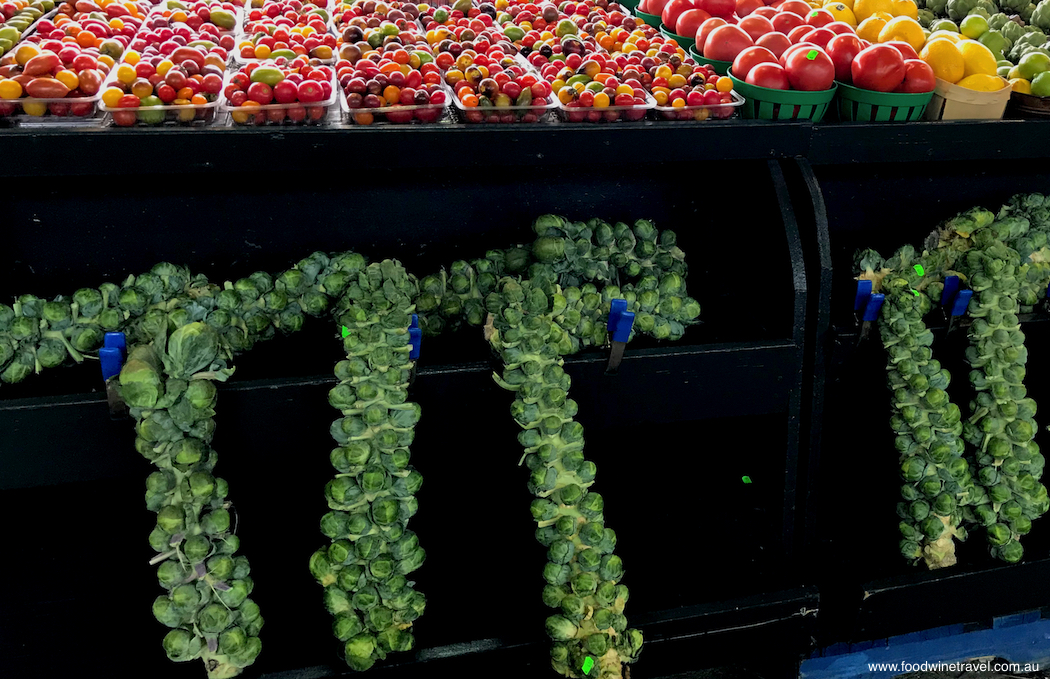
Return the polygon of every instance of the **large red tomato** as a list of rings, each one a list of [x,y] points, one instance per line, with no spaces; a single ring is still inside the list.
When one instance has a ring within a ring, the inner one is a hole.
[[[862,89],[884,92],[892,92],[903,82],[905,74],[904,60],[900,52],[892,46],[884,44],[876,44],[861,51],[855,58],[851,67],[853,85]]]
[[[754,42],[748,34],[736,25],[727,24],[716,28],[709,34],[705,43],[703,55],[709,59],[719,61],[733,61],[739,53],[748,47],[753,46]]]
[[[903,82],[894,92],[915,93],[924,93],[934,91],[936,83],[936,77],[930,65],[920,59],[908,59],[904,61],[905,69],[905,76]]]
[[[742,18],[737,25],[747,33],[754,41],[763,35],[767,33],[774,32],[773,26],[769,19],[761,16],[752,15]]]
[[[835,66],[836,80],[849,84],[852,80],[851,66],[854,58],[864,49],[858,36],[854,34],[836,35],[828,44],[826,49]]]
[[[825,28],[817,28],[805,36],[805,41],[813,43],[823,48],[825,48],[832,38],[836,37],[836,34]]]
[[[787,60],[791,53],[801,49],[810,49],[818,47],[812,43],[806,42],[800,42],[800,43],[793,45],[784,51],[780,57],[779,62],[781,65],[786,67]]]
[[[646,0],[647,4],[645,12],[651,14],[658,16],[661,16],[665,6],[671,0]]]
[[[765,7],[763,0],[736,0],[735,9],[736,14],[740,17],[744,17],[749,15],[759,9]]]
[[[736,0],[698,0],[697,6],[706,11],[714,17],[720,17],[728,19],[734,15],[736,8]]]
[[[753,14],[766,17],[772,21],[773,19],[778,13],[776,9],[771,7],[766,6],[762,6],[751,13]]]
[[[717,27],[727,25],[726,21],[719,17],[712,17],[702,23],[696,34],[695,43],[695,48],[698,53],[703,54],[707,39],[712,31]]]
[[[696,35],[699,28],[702,23],[711,17],[706,11],[696,8],[692,8],[687,10],[679,15],[674,27],[674,34],[687,37]]]
[[[822,9],[813,9],[805,18],[805,24],[820,28],[835,21],[835,17],[828,10]]]
[[[757,65],[750,71],[744,81],[752,85],[774,89],[785,90],[791,89],[787,74],[784,68],[778,64],[768,63],[762,63]]]
[[[901,52],[902,57],[906,60],[919,58],[917,53],[913,47],[909,43],[902,41],[888,41],[890,42],[882,43],[892,46]]]
[[[764,47],[770,50],[779,58],[791,45],[790,41],[784,33],[772,32],[762,36],[756,41],[756,45]]]
[[[834,21],[822,27],[833,31],[837,34],[855,34],[855,29],[847,23],[842,21]]]
[[[766,48],[758,46],[752,46],[744,50],[737,56],[732,65],[731,69],[735,77],[739,79],[745,79],[751,69],[761,63],[777,63],[777,57],[773,52]]]
[[[803,0],[786,0],[779,8],[781,12],[790,12],[795,14],[802,18],[806,17],[813,9],[808,3]]]
[[[813,27],[804,25],[799,25],[786,34],[793,44],[797,44],[805,40],[807,35],[817,30]]]
[[[804,19],[796,14],[789,12],[779,12],[771,20],[775,30],[787,34],[793,29],[804,24]]]
[[[669,28],[675,27],[678,17],[686,11],[694,7],[692,0],[670,0],[663,8],[661,15],[662,23]]]
[[[808,50],[797,50],[787,55],[787,62],[785,67],[792,89],[803,91],[818,91],[830,89],[834,85],[835,68],[829,56],[821,49],[815,47]]]

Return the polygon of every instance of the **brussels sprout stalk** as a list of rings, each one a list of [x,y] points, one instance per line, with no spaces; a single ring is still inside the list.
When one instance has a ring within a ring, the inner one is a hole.
[[[324,605],[334,617],[333,634],[343,643],[346,663],[354,670],[366,670],[389,653],[411,650],[415,640],[409,629],[425,609],[425,598],[406,577],[421,566],[426,556],[415,534],[407,529],[408,520],[418,509],[415,497],[423,478],[409,463],[409,450],[420,415],[419,405],[406,401],[411,368],[408,324],[420,286],[396,261],[375,262],[352,277],[334,312],[345,335],[342,341],[348,357],[335,366],[339,384],[329,392],[329,403],[343,414],[332,424],[331,433],[338,445],[329,457],[338,474],[324,489],[330,511],[321,519],[321,531],[333,542],[313,554],[308,567],[324,589]]]
[[[931,294],[938,298],[943,285],[937,259],[919,256],[907,245],[884,265],[879,254],[869,250],[859,254],[860,278],[873,281],[873,289],[882,291],[886,296],[879,319],[880,334],[887,353],[887,378],[893,395],[891,425],[896,433],[895,446],[900,457],[902,485],[902,499],[897,508],[901,538],[900,547],[903,557],[917,562],[921,559],[931,570],[956,564],[955,540],[966,540],[961,507],[971,501],[974,487],[964,452],[960,409],[950,401],[947,392],[950,376],[932,356],[933,335],[926,326],[924,316],[932,307]]]

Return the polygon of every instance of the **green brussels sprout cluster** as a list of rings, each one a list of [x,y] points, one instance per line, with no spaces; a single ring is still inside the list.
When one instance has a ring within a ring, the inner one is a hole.
[[[391,652],[411,650],[415,641],[409,627],[425,610],[425,598],[406,577],[421,566],[426,557],[416,535],[407,529],[408,519],[418,511],[415,496],[423,478],[409,463],[415,425],[420,417],[420,405],[407,401],[411,367],[409,326],[414,300],[420,293],[418,282],[393,260],[370,264],[347,284],[334,312],[346,334],[342,342],[348,357],[336,365],[335,373],[340,383],[329,392],[329,403],[343,414],[329,430],[338,445],[331,453],[331,463],[338,473],[326,486],[325,494],[330,510],[321,520],[321,531],[332,543],[311,555],[310,571],[324,588],[325,605],[334,618],[333,633],[344,644],[345,660],[353,670],[365,670]]]
[[[83,361],[84,355],[95,351],[101,346],[105,332],[122,330],[128,321],[138,318],[150,308],[183,293],[197,283],[186,269],[167,263],[159,263],[150,272],[137,276],[129,276],[121,286],[107,282],[98,288],[82,288],[70,296],[59,295],[50,302],[29,294],[20,297],[10,306],[0,303],[0,382],[17,383],[34,373],[66,363],[68,358],[78,363]]]
[[[1007,562],[1018,562],[1024,555],[1020,537],[1030,531],[1032,521],[1050,509],[1050,498],[1045,487],[1039,482],[1045,462],[1034,439],[1037,428],[1034,418],[1036,406],[1023,385],[1028,354],[1018,318],[1023,265],[1019,253],[1004,242],[1019,239],[1028,229],[1028,219],[1007,216],[969,234],[968,241],[971,245],[958,262],[959,270],[968,276],[973,295],[968,312],[974,320],[969,329],[966,359],[971,368],[970,379],[977,396],[970,404],[971,417],[964,425],[963,436],[973,448],[979,493],[968,513],[972,521],[986,528],[993,555]]]
[[[498,281],[505,272],[523,270],[529,260],[529,252],[523,248],[512,248],[508,250],[491,250],[482,258],[469,262],[461,260],[454,262],[448,272],[443,270],[436,274],[427,276],[420,281],[420,294],[415,304],[421,329],[428,336],[437,335],[444,331],[457,329],[464,321],[471,326],[479,326],[484,323],[487,315],[484,300],[496,287]]]
[[[254,661],[262,648],[258,635],[263,623],[258,606],[249,598],[254,586],[247,557],[237,555],[239,540],[233,532],[227,481],[213,475],[218,456],[211,447],[217,391],[214,383],[230,373],[218,332],[203,322],[188,322],[167,335],[166,327],[149,343],[134,346],[119,376],[120,391],[136,423],[136,449],[158,468],[146,479],[146,506],[157,514],[157,523],[148,540],[158,555],[158,582],[167,591],[152,604],[155,618],[170,629],[162,643],[170,660],[182,662],[201,657],[212,679],[235,676]]]
[[[1000,210],[996,224],[1005,224],[1011,228],[999,228],[999,235],[1010,248],[1016,251],[1021,260],[1016,275],[1019,285],[1018,299],[1021,313],[1031,313],[1040,300],[1045,298],[1048,280],[1050,280],[1050,200],[1040,194],[1019,194]]]
[[[885,265],[875,251],[865,251],[859,258],[864,277],[878,278],[885,297],[879,320],[880,335],[887,354],[888,383],[893,395],[891,425],[896,434],[895,445],[900,457],[901,490],[902,500],[897,507],[901,536],[900,548],[903,557],[917,562],[921,559],[931,570],[956,564],[955,540],[966,540],[962,507],[969,502],[974,491],[974,483],[965,457],[960,408],[950,401],[947,391],[951,376],[932,355],[933,336],[923,319],[933,306],[927,288],[938,297],[941,288],[933,275],[935,264],[929,257],[917,258],[912,247],[904,246]],[[916,264],[924,272],[921,276],[915,269]]]
[[[614,554],[617,534],[604,524],[602,496],[592,490],[597,467],[583,456],[583,426],[574,420],[578,405],[568,397],[570,379],[563,369],[560,354],[566,349],[568,333],[553,319],[564,312],[568,302],[557,286],[545,292],[545,283],[504,278],[497,294],[502,298],[502,310],[494,316],[490,342],[506,364],[498,383],[516,393],[510,412],[523,430],[519,436],[530,472],[529,490],[536,496],[531,509],[538,526],[536,537],[547,549],[548,563],[544,570],[544,603],[557,610],[546,622],[547,633],[554,641],[551,652],[553,668],[568,677],[621,677],[623,663],[632,662],[641,650],[642,634],[629,628],[623,613],[629,590],[619,582],[623,574],[622,560]],[[585,675],[583,669],[589,657],[592,665]]]

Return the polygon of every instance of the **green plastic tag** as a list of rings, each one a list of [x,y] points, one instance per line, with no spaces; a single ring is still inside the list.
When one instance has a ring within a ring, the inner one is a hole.
[[[818,15],[818,10],[815,9],[811,12],[810,17],[814,17]]]
[[[920,294],[917,290],[913,289],[911,290],[916,297],[919,297],[920,295]]]
[[[817,56],[819,52],[816,50],[811,50],[807,53],[806,58],[809,60],[814,60]]]
[[[745,475],[741,477],[742,482],[745,484],[750,484],[753,482],[752,481],[750,477]]]
[[[582,666],[582,670],[584,674],[588,674],[594,665],[594,659],[591,657],[587,657],[584,661]]]
[[[342,326],[341,329],[341,335],[344,339],[345,338],[349,335],[349,330],[346,326]]]
[[[925,275],[924,269],[921,264],[916,264],[913,268],[920,277]]]

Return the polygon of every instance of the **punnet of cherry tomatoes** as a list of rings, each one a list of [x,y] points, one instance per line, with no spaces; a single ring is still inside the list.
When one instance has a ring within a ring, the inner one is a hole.
[[[428,11],[426,40],[435,51],[435,62],[442,71],[444,81],[454,93],[453,99],[463,121],[470,123],[531,123],[543,120],[547,112],[557,107],[550,85],[523,59],[513,56],[518,50],[502,31],[494,26],[492,17],[484,13],[470,19],[453,17],[458,11],[448,12],[446,8],[438,8],[446,13]]]
[[[23,41],[17,47],[0,58],[0,117],[22,113],[33,118],[49,116],[60,118],[70,116],[85,118],[94,115],[104,80],[115,62],[111,56],[101,54],[97,45],[104,39],[93,38],[90,45],[82,45],[73,38],[69,40],[47,38],[39,42]]]
[[[442,84],[435,65],[431,62],[412,67],[410,54],[406,49],[394,48],[381,53],[373,49],[354,62],[343,60],[337,62],[337,77],[345,95],[344,104],[348,120],[360,125],[368,125],[378,121],[402,124],[411,122],[430,123],[439,121],[450,101],[449,91]],[[388,48],[397,44],[389,43]]]
[[[42,19],[52,17],[56,12],[54,0],[36,0],[31,3],[26,0],[9,0],[0,7],[0,55],[7,53],[25,36],[36,30],[37,23]]]
[[[291,59],[303,55],[320,60],[324,63],[333,63],[337,41],[330,27],[330,16],[327,0],[318,0],[318,4],[296,0],[267,0],[261,7],[246,9],[245,14],[245,25],[234,56],[240,65],[250,60],[271,60],[282,56]]]
[[[161,7],[149,15],[131,41],[121,63],[111,72],[102,95],[101,109],[109,113],[115,126],[155,125],[167,122],[179,123],[208,122],[215,120],[219,108],[225,68],[233,42],[232,34],[210,20],[221,7],[217,5],[212,8],[199,7],[197,12],[174,11]]]
[[[298,57],[285,65],[254,62],[242,66],[236,71],[228,74],[223,91],[225,99],[223,108],[230,112],[232,121],[237,125],[294,124],[321,124],[327,118],[329,109],[338,101],[333,67],[324,64],[310,65],[305,57]]]

